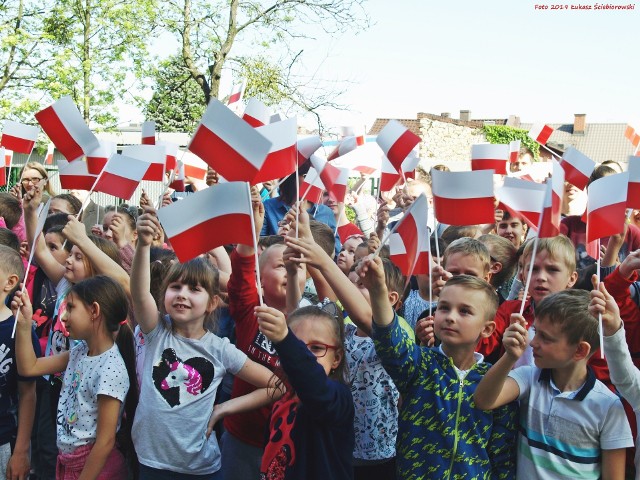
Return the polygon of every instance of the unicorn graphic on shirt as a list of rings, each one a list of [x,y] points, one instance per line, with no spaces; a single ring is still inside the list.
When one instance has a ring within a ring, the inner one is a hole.
[[[192,401],[196,397],[206,391],[214,378],[214,368],[211,362],[201,357],[195,357],[184,360],[180,359],[172,348],[168,348],[163,351],[161,359],[153,368],[153,378],[155,387],[164,399],[171,407]]]

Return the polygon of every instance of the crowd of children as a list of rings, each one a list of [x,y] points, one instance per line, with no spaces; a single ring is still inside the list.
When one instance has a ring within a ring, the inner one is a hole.
[[[461,227],[438,225],[431,214],[428,221],[432,241],[430,274],[405,277],[381,243],[416,198],[431,195],[430,176],[424,172],[378,204],[358,186],[346,201],[356,214],[353,223],[347,220],[344,206],[327,193],[324,205],[296,205],[294,184],[288,179],[274,198],[252,186],[252,203],[256,243],[222,246],[187,262],[179,263],[146,194],[138,207],[93,208],[91,220],[76,217],[85,198],[76,192],[56,195],[48,187],[46,171],[31,163],[22,170],[20,185],[0,198],[0,479],[270,480],[283,479],[640,479],[640,454],[634,458],[640,395],[640,332],[638,227],[632,224],[606,242],[599,282],[586,252],[579,218],[565,217],[562,235],[535,241],[520,217],[496,209],[496,223]],[[43,205],[50,205],[43,228],[39,212]],[[602,317],[604,345],[600,345],[597,317]],[[34,265],[24,271],[32,248]],[[611,173],[602,166],[595,175]]]

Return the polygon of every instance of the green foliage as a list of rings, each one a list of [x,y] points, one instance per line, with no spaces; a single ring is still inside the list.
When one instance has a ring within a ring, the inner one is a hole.
[[[281,68],[264,57],[258,56],[259,57],[246,58],[242,59],[239,77],[246,79],[247,83],[245,94],[246,98],[255,97],[264,103],[269,106],[276,105],[282,102],[288,96],[288,92],[286,88],[284,75]]]
[[[179,56],[173,56],[161,63],[159,68],[153,73],[153,79],[155,84],[153,96],[144,109],[146,119],[155,121],[158,131],[171,132],[193,132],[201,118],[206,108],[200,87],[191,76],[188,70],[183,64]]]
[[[534,155],[534,159],[537,161],[540,159],[539,154],[539,144],[528,136],[528,131],[508,126],[498,125],[485,125],[483,128],[483,132],[488,142],[494,144],[507,144],[515,140],[520,140],[522,146],[529,148]]]

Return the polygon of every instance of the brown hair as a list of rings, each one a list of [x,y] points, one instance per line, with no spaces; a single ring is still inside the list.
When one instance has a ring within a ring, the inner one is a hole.
[[[17,275],[20,281],[23,281],[24,277],[24,265],[20,254],[14,249],[6,245],[0,245],[0,268],[4,274],[11,275]]]
[[[0,216],[4,218],[7,228],[13,229],[19,221],[22,215],[22,208],[19,200],[8,192],[0,192]]]
[[[58,199],[64,201],[68,203],[70,208],[68,213],[76,216],[82,207],[82,202],[75,196],[68,193],[64,193],[56,195],[51,199]]]
[[[121,265],[121,258],[119,250],[115,243],[101,237],[98,237],[89,233],[88,237],[97,247],[111,259],[119,265]],[[87,274],[86,278],[92,277],[96,274],[93,266],[83,251],[83,263]]]
[[[309,225],[313,239],[329,256],[330,258],[334,258],[335,254],[335,237],[332,229],[328,225],[310,218]]]
[[[458,239],[467,237],[470,238],[475,238],[480,231],[479,227],[476,225],[469,225],[465,226],[448,226],[442,233],[440,237],[448,245]]]
[[[536,306],[535,315],[537,319],[548,321],[555,325],[560,325],[561,331],[566,337],[569,344],[575,345],[582,341],[586,341],[591,347],[592,354],[600,347],[600,342],[598,330],[598,320],[591,315],[588,310],[590,302],[590,293],[584,290],[574,289],[568,289],[548,295]]]
[[[406,277],[402,273],[399,267],[392,262],[389,258],[381,258],[384,270],[385,281],[388,292],[396,292],[401,298],[405,287]]]
[[[485,321],[490,321],[494,319],[499,305],[499,299],[494,287],[484,280],[470,275],[458,275],[449,279],[445,284],[443,290],[451,286],[460,286],[465,289],[477,291],[484,293],[486,300],[483,304],[485,311]]]
[[[500,262],[503,265],[501,271],[493,275],[490,283],[496,288],[508,281],[514,276],[517,266],[517,249],[512,243],[505,238],[491,234],[485,234],[477,239],[487,247],[492,261]]]
[[[184,263],[174,263],[169,269],[163,282],[160,294],[160,311],[163,316],[167,314],[164,305],[164,300],[168,286],[174,282],[178,282],[188,285],[193,288],[199,286],[205,290],[209,295],[211,300],[219,296],[219,274],[217,268],[213,267],[208,261],[199,257]],[[206,315],[204,322],[204,328],[209,331],[214,332],[216,331],[217,310],[214,310]]]
[[[448,258],[453,254],[460,253],[464,255],[473,256],[482,262],[485,275],[490,270],[490,256],[487,248],[481,241],[468,237],[464,237],[453,241],[448,245],[443,255],[443,265],[446,270]]]

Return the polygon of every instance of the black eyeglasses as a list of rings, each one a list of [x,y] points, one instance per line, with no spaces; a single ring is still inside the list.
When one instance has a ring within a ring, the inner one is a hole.
[[[37,184],[41,181],[45,179],[44,178],[38,177],[34,177],[32,178],[22,178],[21,181],[22,184],[33,184],[33,185]]]

